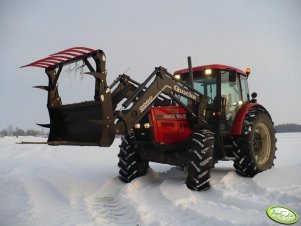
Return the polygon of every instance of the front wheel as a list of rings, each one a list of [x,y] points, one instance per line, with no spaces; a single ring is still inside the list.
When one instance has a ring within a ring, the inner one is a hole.
[[[242,135],[234,139],[234,147],[235,145],[234,154],[236,158],[234,162],[234,166],[239,174],[244,176],[251,177],[255,175],[260,172],[264,171],[272,167],[274,164],[273,162],[275,158],[276,144],[275,131],[272,120],[265,110],[258,109],[251,109],[247,114],[243,123],[243,128]]]
[[[189,189],[196,190],[196,191],[207,190],[210,186],[209,182],[210,178],[210,172],[212,167],[213,157],[214,138],[214,134],[210,131],[205,129],[197,130],[197,131],[193,132],[190,138],[188,150],[189,159],[188,168],[188,174],[187,178],[186,185]]]
[[[140,158],[137,150],[134,146],[133,142],[133,138],[127,137],[123,139],[122,138],[122,142],[120,146],[120,151],[118,155],[119,159],[119,161],[118,165],[120,169],[119,171],[120,179],[125,182],[128,183],[130,182],[137,177],[145,175],[148,171],[149,165],[148,161],[142,160]]]

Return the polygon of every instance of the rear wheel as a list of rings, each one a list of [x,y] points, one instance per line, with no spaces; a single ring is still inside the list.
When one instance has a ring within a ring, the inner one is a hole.
[[[189,144],[188,153],[189,156],[188,173],[186,184],[188,188],[196,191],[207,190],[210,186],[209,182],[210,178],[210,172],[212,167],[213,157],[214,135],[211,131],[203,129],[204,130],[198,130],[192,133]]]
[[[243,123],[243,128],[242,135],[234,139],[234,147],[235,145],[234,154],[236,158],[234,162],[234,166],[239,174],[244,176],[251,177],[255,175],[260,172],[264,171],[272,167],[274,164],[273,162],[275,158],[276,144],[275,132],[272,120],[269,116],[264,110],[258,109],[254,109],[248,112]]]
[[[122,138],[122,142],[120,146],[120,151],[118,155],[119,159],[119,161],[118,165],[120,169],[119,171],[120,179],[125,182],[130,182],[137,177],[145,175],[147,173],[149,166],[148,161],[141,160],[137,151],[133,144],[133,137],[127,137],[123,139]]]

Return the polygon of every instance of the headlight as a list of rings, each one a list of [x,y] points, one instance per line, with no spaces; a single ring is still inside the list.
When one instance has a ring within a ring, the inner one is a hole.
[[[140,127],[141,127],[139,123],[138,123],[134,125],[135,130],[136,129],[140,129]]]
[[[144,123],[144,128],[148,128],[146,129],[150,128],[150,123]]]
[[[205,72],[206,75],[211,75],[212,71],[211,69],[206,69]]]
[[[180,80],[181,78],[182,77],[178,74],[177,74],[174,76],[176,80]]]

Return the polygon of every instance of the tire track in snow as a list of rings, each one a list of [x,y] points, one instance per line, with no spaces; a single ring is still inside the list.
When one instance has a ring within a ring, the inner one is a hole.
[[[300,197],[286,193],[275,190],[268,189],[263,187],[259,186],[253,178],[245,178],[238,175],[234,172],[230,172],[224,176],[220,183],[217,184],[214,188],[220,197],[228,203],[234,205],[241,205],[241,203],[244,203],[243,208],[256,209],[266,209],[268,205],[275,204],[275,199],[278,204],[283,204],[287,203],[287,200],[294,200],[301,203]],[[290,184],[287,189],[291,188]]]
[[[74,187],[71,191],[70,194],[70,207],[71,211],[70,218],[70,225],[85,225],[89,222],[91,221],[91,217],[88,212],[85,199],[87,195],[83,192]]]
[[[202,192],[196,192],[186,189],[185,180],[187,174],[175,167],[168,171],[164,173],[157,173],[152,170],[144,177],[138,178],[127,186],[127,196],[130,204],[137,207],[137,212],[141,217],[142,225],[246,225],[250,224],[255,225],[266,225],[273,224],[265,216],[266,207],[263,211],[258,210],[256,201],[253,206],[244,206],[245,199],[236,202],[231,199],[227,199],[223,196],[232,191],[241,192],[225,188],[223,182],[213,180],[212,187],[210,190]],[[218,176],[227,180],[228,175],[227,171]],[[252,179],[244,178],[252,183]],[[255,216],[262,215],[258,220]],[[211,177],[215,178],[215,171]],[[248,191],[246,188],[246,195],[248,195]]]
[[[187,190],[180,182],[169,178],[161,184],[160,188],[165,197],[176,206],[182,207],[186,212],[192,216],[197,215],[201,218],[203,223],[195,224],[196,225],[206,225],[206,221],[211,223],[209,224],[220,225],[273,225],[273,222],[268,219],[265,212],[268,207],[276,202],[283,205],[293,198],[295,202],[297,197],[288,195],[284,193],[280,193],[276,191],[270,191],[261,187],[251,178],[245,178],[236,174],[234,170],[219,170],[213,169],[211,176],[211,189],[204,192],[195,192]]]
[[[66,225],[66,222],[70,222],[70,205],[69,207],[68,199],[62,191],[58,189],[57,185],[52,183],[47,177],[43,177],[44,173],[40,175],[39,169],[35,169],[34,172],[30,172],[23,174],[20,180],[24,185],[30,199],[33,204],[33,210],[36,216],[33,219],[32,225],[43,225],[43,222],[45,222],[45,219],[51,219],[52,225]],[[46,206],[47,211],[43,210]]]
[[[0,192],[1,190],[0,199],[0,225],[4,225],[8,226],[11,225],[17,226],[26,225],[31,225],[33,219],[35,215],[33,210],[33,206],[30,199],[28,199],[28,195],[25,190],[23,184],[18,181],[15,181],[11,179],[2,179],[0,186]],[[11,205],[14,203],[18,203],[18,206]],[[13,195],[10,191],[14,190]]]
[[[43,211],[44,207],[48,206],[51,202],[45,202],[48,198],[38,200],[39,195],[43,194],[45,195],[40,197],[48,197],[49,184],[45,183],[45,181],[41,180],[36,173],[41,167],[28,167],[36,164],[29,164],[32,158],[41,150],[41,146],[25,146],[14,143],[7,150],[8,153],[12,152],[13,156],[4,164],[10,169],[6,171],[6,175],[1,174],[1,189],[0,187],[1,197],[3,194],[4,200],[0,197],[1,209],[5,207],[5,211],[0,210],[2,214],[10,213],[10,216],[1,216],[0,221],[0,225],[42,225],[43,219],[41,218],[46,217]],[[61,205],[56,205],[56,208],[52,209],[55,211],[62,212],[60,209]],[[52,210],[46,213],[48,217],[52,217]],[[4,182],[3,178],[7,178],[7,183],[2,183]],[[43,213],[43,217],[39,218],[39,213]],[[9,218],[9,222],[3,222],[3,219],[8,220]],[[37,204],[42,200],[42,205]]]
[[[137,214],[134,206],[129,205],[127,201],[124,197],[124,188],[128,186],[122,182],[117,177],[107,181],[97,192],[90,194],[85,197],[85,203],[88,213],[93,220],[96,225],[117,226],[121,225],[125,226],[128,225],[132,226],[138,224],[140,220]]]
[[[179,225],[178,219],[175,216],[174,211],[171,207],[170,202],[164,198],[160,191],[159,187],[162,182],[160,176],[150,169],[147,175],[136,179],[129,184],[125,190],[126,196],[129,204],[136,207],[137,214],[140,215],[141,220],[140,224],[143,225]],[[162,208],[165,210],[161,212]]]
[[[195,198],[191,195],[193,192],[187,189],[185,183],[186,175],[177,167],[173,167],[169,171],[162,173],[158,173],[150,169],[148,174],[144,177],[135,179],[127,188],[127,197],[130,204],[137,207],[137,212],[141,217],[141,225],[148,225],[153,226],[157,225],[168,226],[197,225],[197,226],[204,225],[223,225],[224,222],[213,217],[207,216],[193,209],[189,208],[190,205],[196,202]],[[178,195],[176,196],[181,196],[182,200],[178,200],[170,199],[169,194],[171,193]]]
[[[281,205],[288,206],[301,209],[301,201],[300,196],[297,195],[300,190],[300,186],[295,186],[296,191],[291,190],[293,188],[291,184],[286,186],[292,192],[283,192],[284,189],[282,184],[280,191],[279,192],[279,187],[273,188],[272,186],[266,187],[259,185],[256,179],[256,175],[254,178],[247,178],[237,175],[235,171],[231,171],[224,175],[221,181],[221,183],[217,183],[214,187],[217,196],[221,198],[226,205],[231,205],[239,207],[242,211],[256,210],[260,213],[251,221],[252,223],[261,222],[260,225],[268,225],[272,224],[271,222],[266,220],[266,215],[265,213],[266,209],[272,205]],[[269,173],[272,171],[266,171],[265,173]],[[293,203],[290,202],[294,199]],[[259,217],[261,220],[260,222]]]
[[[199,192],[192,191],[187,189],[185,184],[185,178],[187,177],[187,173],[182,172],[178,170],[178,180],[173,178],[168,178],[161,184],[160,189],[165,198],[171,202],[171,206],[177,206],[177,213],[180,213],[179,220],[184,219],[181,223],[183,225],[243,225],[248,219],[247,215],[251,215],[250,220],[255,214],[259,213],[255,210],[247,210],[241,211],[239,207],[234,206],[223,203],[222,199],[219,199],[216,195],[213,188],[207,191]],[[239,219],[237,219],[236,214],[243,216]]]

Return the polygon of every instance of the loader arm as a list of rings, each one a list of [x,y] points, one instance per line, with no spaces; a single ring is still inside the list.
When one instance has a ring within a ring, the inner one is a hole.
[[[154,71],[136,90],[131,97],[128,98],[126,102],[123,103],[123,107],[126,108],[131,104],[134,103],[128,110],[124,111],[120,111],[118,118],[121,119],[117,124],[116,133],[122,135],[126,133],[132,133],[132,130],[135,124],[141,120],[149,111],[149,110],[157,100],[162,93],[168,96],[175,102],[187,110],[194,120],[196,120],[196,124],[200,126],[206,124],[205,119],[205,113],[206,105],[207,101],[204,95],[188,85],[179,81],[163,67],[157,67]],[[197,103],[198,109],[191,109],[183,103],[180,99],[175,96],[177,94],[193,101]],[[150,83],[148,87],[146,89],[146,84]],[[139,96],[138,100],[133,103],[133,102]],[[139,95],[139,94],[143,91],[143,95]]]
[[[110,89],[113,90],[112,93],[112,97],[113,109],[116,110],[118,104],[124,100],[130,98],[136,91],[141,84],[136,81],[132,79],[128,75],[122,74],[123,75],[119,75],[117,79],[110,85]],[[162,95],[160,94],[156,100],[154,105],[157,106],[167,106],[171,104],[171,101]],[[145,92],[145,89],[143,89],[140,94],[140,95],[137,96],[137,98]]]

